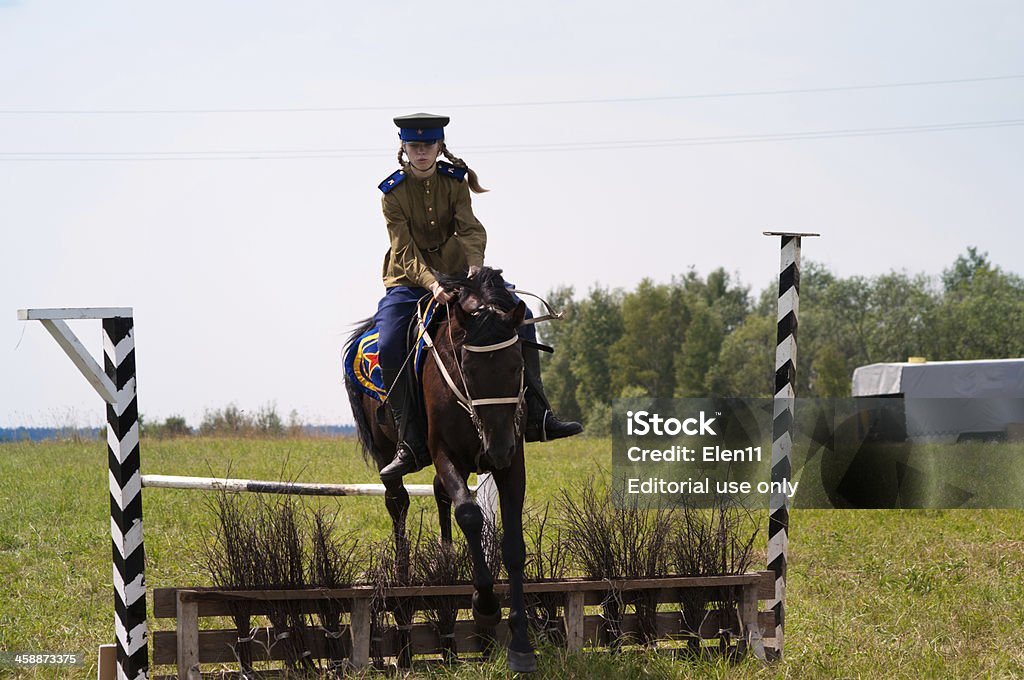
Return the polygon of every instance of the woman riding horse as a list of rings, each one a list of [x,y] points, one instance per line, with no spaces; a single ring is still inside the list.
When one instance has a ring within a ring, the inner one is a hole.
[[[472,211],[470,192],[484,192],[474,171],[447,150],[443,131],[450,118],[420,113],[395,118],[401,143],[397,158],[401,168],[379,184],[390,243],[383,265],[384,295],[373,319],[379,331],[379,361],[398,440],[395,458],[379,472],[384,482],[420,470],[430,462],[425,439],[425,428],[414,396],[416,388],[411,372],[401,370],[407,358],[407,333],[418,300],[430,294],[440,305],[448,302],[452,295],[441,286],[436,275],[474,274],[483,266],[487,232]],[[526,441],[543,441],[579,434],[582,430],[580,423],[560,421],[552,412],[542,387],[538,349],[527,345],[522,348],[525,370],[527,414]],[[520,336],[534,342],[537,334],[532,325],[520,326]],[[451,163],[437,160],[442,153]]]
[[[424,412],[429,426],[429,451],[435,467],[434,494],[438,506],[442,541],[452,542],[452,514],[466,538],[472,561],[474,591],[471,610],[478,627],[491,633],[503,615],[483,546],[484,516],[466,483],[473,471],[491,471],[498,492],[502,530],[502,558],[508,578],[510,607],[507,664],[512,671],[528,672],[536,669],[536,659],[528,634],[523,589],[523,574],[526,556],[522,522],[526,485],[523,433],[525,377],[522,340],[517,333],[525,318],[526,304],[513,298],[498,270],[482,267],[471,277],[440,277],[443,289],[457,291],[457,300],[439,309],[423,337],[426,349],[421,358]],[[351,374],[346,373],[346,385],[363,448],[381,468],[393,457],[396,439],[376,417],[377,403]],[[400,578],[408,578],[409,566],[405,524],[410,499],[400,477],[385,480],[385,503],[392,520],[396,547],[396,570]],[[372,328],[369,320],[348,340],[350,350]],[[400,627],[409,624],[407,615],[395,613]]]

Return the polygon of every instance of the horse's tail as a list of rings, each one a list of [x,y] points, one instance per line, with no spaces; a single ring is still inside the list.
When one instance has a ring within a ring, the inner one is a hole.
[[[363,406],[364,394],[360,387],[351,380],[346,370],[344,381],[356,427],[357,435],[364,459],[368,464],[372,456],[375,460],[379,454],[374,445],[371,426]],[[347,340],[342,356],[347,356],[349,347],[361,337],[364,333],[372,328],[374,322],[372,317],[358,322],[356,329]]]

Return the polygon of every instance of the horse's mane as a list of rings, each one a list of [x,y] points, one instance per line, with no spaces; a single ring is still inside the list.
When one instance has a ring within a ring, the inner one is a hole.
[[[461,303],[474,296],[480,300],[485,307],[469,316],[466,331],[466,342],[470,344],[489,344],[507,339],[514,330],[493,309],[507,312],[515,308],[517,302],[507,287],[502,275],[502,270],[483,267],[472,276],[462,274],[437,276],[439,284],[446,290],[458,292],[457,302]]]
[[[482,267],[472,276],[461,274],[447,275],[441,274],[437,275],[438,281],[443,288],[450,291],[458,291],[458,298],[460,302],[473,295],[477,296],[485,305],[492,305],[504,311],[508,311],[515,307],[516,302],[506,285],[501,269],[493,269],[489,267]]]

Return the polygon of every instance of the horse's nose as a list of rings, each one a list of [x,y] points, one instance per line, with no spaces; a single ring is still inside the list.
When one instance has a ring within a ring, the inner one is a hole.
[[[491,466],[496,470],[503,470],[510,466],[515,449],[515,444],[507,447],[491,447],[484,454],[486,459],[490,461]]]

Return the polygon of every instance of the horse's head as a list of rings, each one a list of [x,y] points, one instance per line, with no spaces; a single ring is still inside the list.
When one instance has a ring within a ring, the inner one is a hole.
[[[524,369],[522,352],[516,329],[522,324],[526,310],[525,302],[516,302],[506,287],[499,270],[483,268],[471,278],[441,279],[447,290],[458,290],[456,302],[452,305],[450,321],[458,374],[452,376],[469,403],[462,402],[476,427],[480,446],[478,462],[500,470],[509,466],[521,438],[524,413]]]

